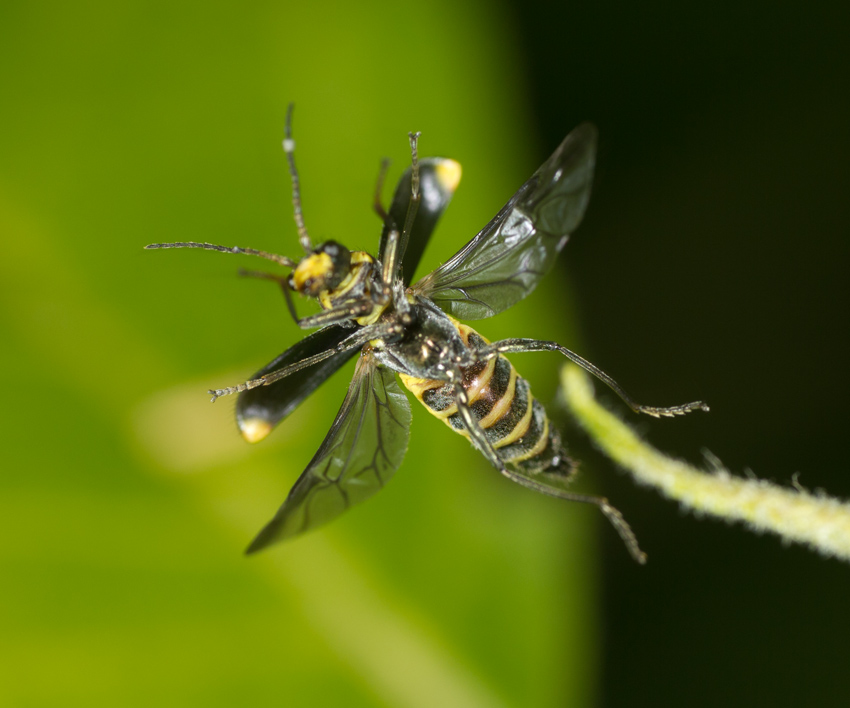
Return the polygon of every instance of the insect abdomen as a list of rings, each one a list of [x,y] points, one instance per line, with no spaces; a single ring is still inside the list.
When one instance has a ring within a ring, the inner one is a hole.
[[[574,465],[566,454],[557,431],[550,424],[543,405],[532,396],[528,382],[518,374],[511,363],[503,355],[485,362],[479,362],[462,370],[463,375],[462,384],[467,396],[472,414],[504,463],[527,472],[571,473]],[[402,382],[428,410],[455,431],[468,437],[458,410],[452,385],[443,381],[416,378],[400,374]],[[465,343],[474,351],[490,343],[467,325],[455,323]]]

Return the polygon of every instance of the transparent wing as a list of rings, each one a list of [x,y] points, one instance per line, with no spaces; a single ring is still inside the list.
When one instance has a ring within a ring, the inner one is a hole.
[[[445,158],[425,158],[420,161],[420,187],[421,201],[407,241],[399,243],[403,282],[409,285],[423,253],[437,222],[449,203],[460,180],[461,174],[460,164],[453,160]],[[390,218],[385,223],[379,247],[379,259],[383,261],[389,231],[393,228],[403,230],[411,198],[411,168],[407,168],[398,182],[388,214]]]
[[[416,294],[429,298],[448,313],[462,320],[471,320],[489,317],[508,308],[529,294],[551,267],[570,234],[580,223],[589,199],[595,163],[597,132],[593,125],[585,123],[573,130],[552,155],[517,192],[488,225],[447,262],[418,282],[413,289]]]
[[[407,449],[411,414],[408,400],[399,387],[393,372],[377,366],[373,357],[367,354],[360,357],[346,397],[325,439],[314,457],[293,487],[275,516],[249,546],[246,553],[253,553],[273,543],[313,529],[333,519],[354,505],[370,497],[384,486],[400,465]]]
[[[250,442],[257,442],[265,438],[281,420],[287,416],[320,385],[360,350],[355,349],[346,351],[290,375],[269,385],[247,390],[239,394],[236,405],[237,424],[244,438]],[[333,348],[351,334],[352,330],[336,325],[330,325],[302,339],[253,375],[254,379]]]

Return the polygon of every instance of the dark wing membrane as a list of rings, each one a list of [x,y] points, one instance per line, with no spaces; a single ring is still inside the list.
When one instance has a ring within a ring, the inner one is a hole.
[[[585,123],[573,130],[553,154],[519,190],[488,225],[446,263],[413,286],[416,294],[429,298],[448,313],[462,320],[471,320],[489,317],[510,307],[529,294],[551,267],[570,234],[580,223],[589,199],[595,163],[597,132],[593,125]]]
[[[373,357],[367,354],[360,358],[346,397],[321,447],[295,484],[278,512],[247,549],[247,553],[253,553],[273,543],[313,529],[333,519],[352,506],[370,497],[384,486],[400,465],[407,449],[411,414],[408,400],[397,384],[394,372],[377,366]]]
[[[244,438],[251,443],[264,439],[280,421],[288,415],[322,383],[360,350],[355,349],[343,352],[288,376],[267,386],[262,386],[242,392],[238,397],[236,405],[237,424]],[[351,334],[352,330],[336,325],[331,325],[309,335],[294,345],[253,375],[254,379],[334,347]]]
[[[448,205],[459,182],[461,174],[460,164],[453,160],[444,158],[427,158],[420,161],[420,185],[421,201],[407,241],[399,244],[403,280],[406,285],[410,283],[429,239],[440,217]],[[408,168],[399,180],[389,211],[389,218],[383,228],[379,249],[379,259],[383,262],[388,234],[394,228],[401,231],[405,224],[411,197],[411,168]]]

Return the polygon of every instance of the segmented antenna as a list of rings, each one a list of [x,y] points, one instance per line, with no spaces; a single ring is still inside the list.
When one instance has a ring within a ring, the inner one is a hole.
[[[290,103],[287,112],[285,128],[285,138],[282,144],[288,161],[292,185],[292,199],[294,211],[294,218],[298,231],[300,244],[307,254],[312,253],[313,249],[309,235],[304,221],[301,202],[299,177],[294,158],[295,142],[292,137],[292,117],[295,103]]]
[[[257,256],[274,262],[285,267],[294,268],[296,263],[287,257],[251,248],[229,247],[209,243],[187,242],[174,242],[170,243],[147,244],[144,248],[148,250],[159,249],[186,248],[195,248],[235,254],[241,254]]]

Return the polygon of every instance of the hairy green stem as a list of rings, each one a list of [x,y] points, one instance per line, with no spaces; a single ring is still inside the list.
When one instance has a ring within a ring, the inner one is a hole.
[[[592,385],[586,374],[573,364],[562,369],[562,383],[567,404],[578,421],[604,453],[632,474],[638,482],[652,486],[699,514],[708,514],[730,521],[741,521],[752,530],[773,532],[783,539],[806,545],[822,554],[850,560],[850,505],[821,493],[813,494],[799,487],[786,488],[761,480],[736,477],[718,463],[712,462],[710,471],[703,471],[681,461],[668,457],[641,440],[634,431],[594,399]]]

